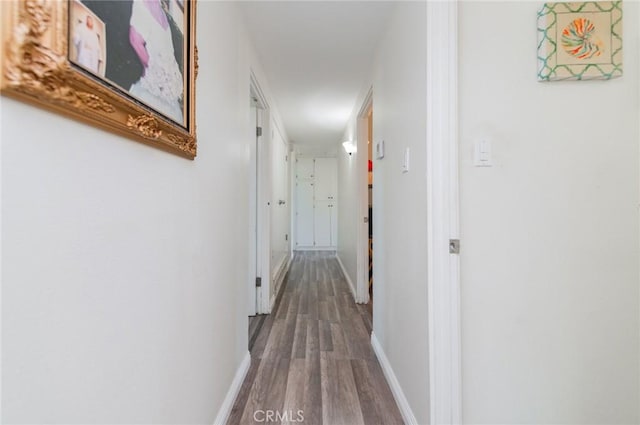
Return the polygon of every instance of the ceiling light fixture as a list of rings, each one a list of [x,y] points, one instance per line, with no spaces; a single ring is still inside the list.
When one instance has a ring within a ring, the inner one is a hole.
[[[342,143],[343,146],[346,152],[350,155],[351,155],[356,152],[357,152],[357,147],[355,143],[353,141],[349,140]]]

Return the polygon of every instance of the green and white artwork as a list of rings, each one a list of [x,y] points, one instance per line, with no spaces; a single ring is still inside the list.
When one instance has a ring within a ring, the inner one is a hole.
[[[622,76],[622,1],[598,2],[597,1],[576,3],[545,3],[538,13],[538,81],[609,79]]]

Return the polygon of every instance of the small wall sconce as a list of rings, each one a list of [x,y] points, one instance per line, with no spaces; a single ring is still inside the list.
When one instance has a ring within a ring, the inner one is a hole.
[[[343,146],[345,150],[350,156],[354,153],[357,152],[357,146],[354,142],[354,141],[349,140],[342,143]]]

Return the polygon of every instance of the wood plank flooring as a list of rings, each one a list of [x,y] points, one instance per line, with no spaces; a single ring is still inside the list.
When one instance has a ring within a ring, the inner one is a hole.
[[[316,251],[297,252],[273,312],[265,318],[251,349],[252,362],[228,420],[228,425],[276,423],[285,424],[301,423],[311,425],[389,425],[402,424],[402,418],[370,344],[371,322],[371,308],[354,304],[351,292],[333,253]]]
[[[266,315],[257,315],[249,317],[249,327],[248,334],[249,346],[249,350],[251,350],[266,318]]]

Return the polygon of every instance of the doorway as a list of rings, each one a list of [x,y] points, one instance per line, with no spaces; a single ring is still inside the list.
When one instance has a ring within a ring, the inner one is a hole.
[[[371,311],[373,306],[372,302],[374,290],[373,260],[374,240],[373,225],[374,199],[373,194],[374,174],[373,147],[374,143],[373,130],[373,94],[370,90],[358,115],[357,136],[357,150],[367,154],[358,157],[357,167],[358,171],[358,193],[360,217],[360,224],[358,228],[358,250],[357,261],[358,267],[356,289],[356,302],[360,304],[368,304]]]
[[[368,211],[368,288],[370,300],[369,304],[373,305],[373,153],[373,107],[371,105],[367,114],[367,135],[368,151],[367,178],[367,189]]]
[[[249,298],[248,306],[249,310],[249,316],[255,316],[257,311],[257,289],[255,285],[255,280],[259,274],[258,241],[258,223],[257,198],[258,193],[257,189],[258,185],[258,163],[257,159],[258,143],[259,138],[256,134],[256,129],[259,125],[259,115],[260,111],[258,99],[252,94],[250,100],[250,124],[249,126],[250,136],[253,140],[251,146],[251,161],[252,165],[251,169],[249,210],[251,215],[250,220],[251,225],[250,234],[250,261],[249,270],[250,270],[248,294]]]
[[[250,86],[248,134],[250,150],[249,203],[250,218],[248,280],[247,284],[249,327],[249,348],[251,348],[268,313],[268,303],[270,287],[270,275],[268,271],[270,266],[269,251],[270,238],[269,223],[269,202],[265,192],[269,190],[268,167],[268,159],[269,129],[267,124],[269,120],[268,106],[256,80],[252,77]]]

